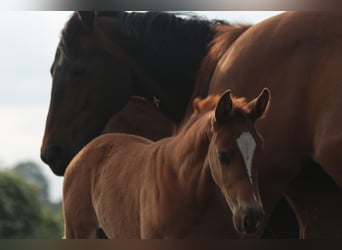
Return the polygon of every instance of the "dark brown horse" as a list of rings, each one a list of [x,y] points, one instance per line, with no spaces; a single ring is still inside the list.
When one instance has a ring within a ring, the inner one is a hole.
[[[99,224],[110,238],[150,238],[233,237],[233,226],[238,233],[245,235],[255,234],[260,230],[263,218],[263,209],[259,193],[257,171],[263,156],[263,142],[255,127],[255,122],[264,115],[269,103],[269,93],[266,88],[259,96],[250,102],[243,99],[232,98],[228,90],[220,96],[211,96],[204,100],[195,102],[195,112],[175,136],[153,142],[142,137],[125,134],[108,134],[97,137],[83,148],[73,159],[67,169],[64,177],[63,204],[66,238],[93,238]]]
[[[260,174],[261,194],[267,213],[271,212],[277,201],[284,193],[296,212],[301,228],[301,237],[341,238],[342,234],[340,213],[342,209],[342,171],[341,167],[342,157],[342,117],[340,111],[342,107],[342,13],[334,12],[289,12],[277,16],[253,26],[239,37],[225,54],[218,64],[212,79],[209,93],[214,94],[230,87],[238,95],[244,94],[249,98],[255,95],[260,88],[266,84],[274,97],[271,109],[266,119],[261,122],[258,127],[265,138],[265,162],[261,165]]]
[[[106,126],[106,132],[112,131],[107,124],[113,115],[123,109],[132,95],[141,96],[155,104],[164,115],[173,122],[179,123],[184,116],[188,104],[198,86],[202,93],[200,96],[206,96],[210,77],[205,84],[195,84],[202,60],[207,53],[212,41],[218,32],[227,34],[222,46],[228,47],[248,27],[227,25],[196,19],[183,19],[167,13],[85,12],[74,13],[64,28],[51,70],[53,81],[50,105],[41,151],[41,159],[47,163],[55,174],[63,175],[67,165],[75,154],[89,141],[102,133]],[[213,71],[216,64],[212,63],[209,71]],[[164,137],[156,133],[153,139]],[[142,131],[146,125],[141,123]]]

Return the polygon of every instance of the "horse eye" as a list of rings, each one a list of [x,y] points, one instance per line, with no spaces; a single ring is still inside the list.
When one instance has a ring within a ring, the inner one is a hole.
[[[221,152],[218,152],[218,157],[221,164],[225,165],[229,165],[230,163],[230,157],[228,153],[223,151],[219,151]]]

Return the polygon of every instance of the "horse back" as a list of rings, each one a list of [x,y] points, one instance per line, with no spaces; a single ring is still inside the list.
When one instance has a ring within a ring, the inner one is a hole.
[[[147,145],[153,142],[143,137],[133,135],[117,133],[111,133],[98,136],[84,147],[72,160],[69,164],[66,171],[64,179],[64,189],[68,189],[69,185],[71,185],[72,179],[78,179],[87,180],[88,183],[93,182],[97,171],[102,167],[111,163],[112,159],[116,154],[121,152],[125,153],[128,147],[134,147],[134,145]]]

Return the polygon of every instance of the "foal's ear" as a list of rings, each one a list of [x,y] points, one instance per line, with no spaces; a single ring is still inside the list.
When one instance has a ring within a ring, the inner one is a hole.
[[[231,92],[230,90],[226,90],[221,96],[217,104],[215,111],[215,118],[217,122],[223,122],[228,120],[230,116],[233,106],[232,100],[231,97]]]
[[[200,104],[201,99],[197,97],[193,100],[193,107],[194,113],[200,113],[200,109],[201,111],[200,107],[199,102]]]
[[[77,14],[80,21],[85,24],[85,25],[90,27],[94,25],[96,16],[96,11],[78,11]]]
[[[251,110],[250,116],[253,121],[255,121],[260,118],[267,113],[269,107],[270,99],[270,93],[268,89],[266,88],[264,88],[262,92],[259,95],[259,96],[250,102],[248,104]]]

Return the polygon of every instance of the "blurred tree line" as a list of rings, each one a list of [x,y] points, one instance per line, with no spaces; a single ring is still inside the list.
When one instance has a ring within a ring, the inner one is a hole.
[[[0,171],[0,238],[25,238],[48,239],[57,239],[62,237],[63,233],[63,220],[61,202],[54,203],[49,200],[48,186],[48,181],[42,173],[38,165],[32,162],[26,162],[16,165],[13,169]]]

